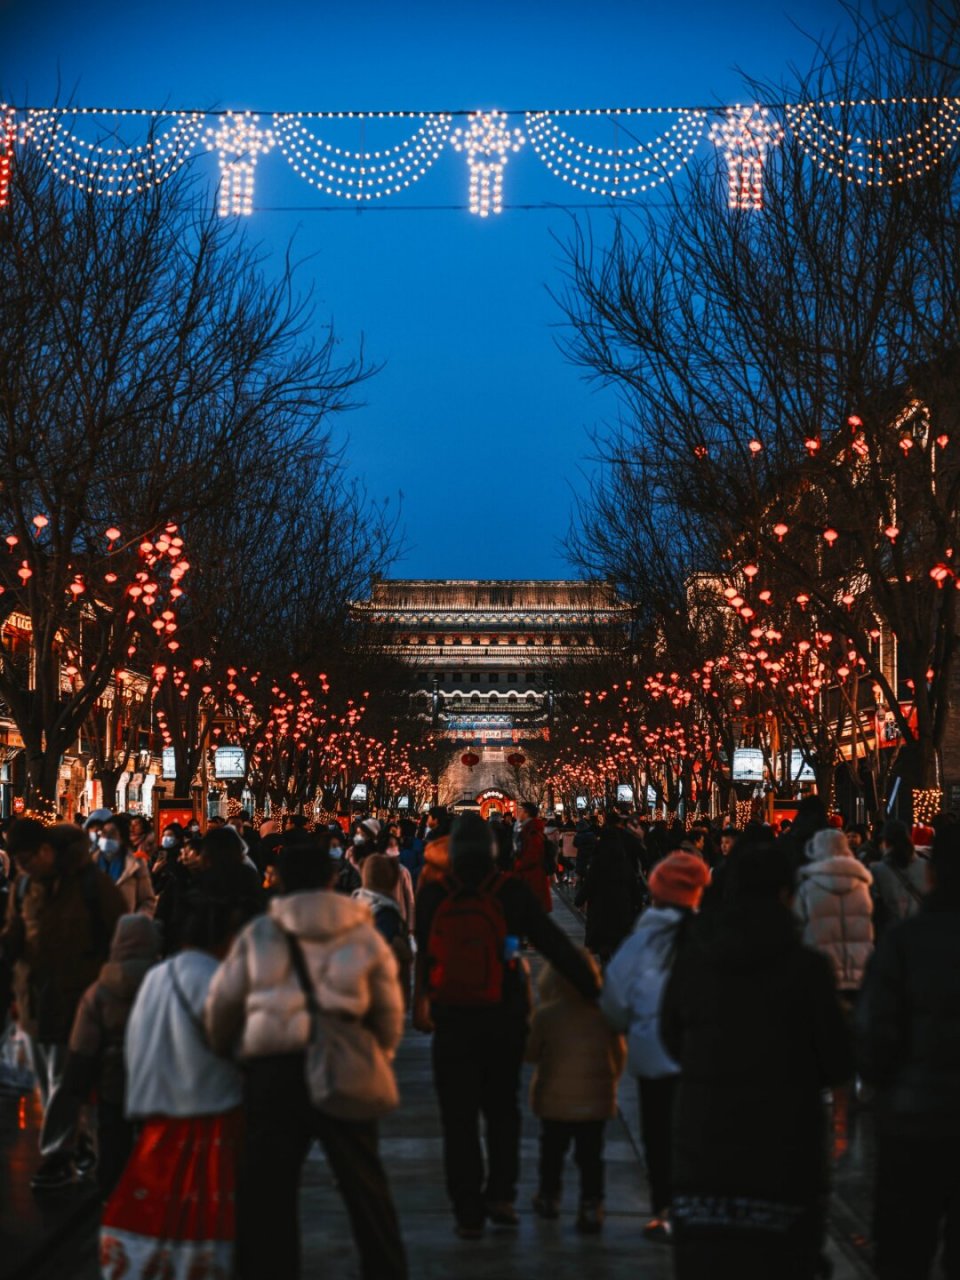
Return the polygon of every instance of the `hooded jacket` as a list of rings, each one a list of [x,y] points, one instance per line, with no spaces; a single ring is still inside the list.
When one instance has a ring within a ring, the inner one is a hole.
[[[243,1059],[304,1051],[309,1041],[311,1021],[304,994],[293,969],[285,932],[294,934],[299,941],[320,1008],[362,1019],[388,1054],[393,1054],[403,1034],[404,1005],[393,952],[374,927],[368,903],[319,889],[274,897],[265,916],[257,917],[241,931],[211,984],[204,1017],[214,1051],[226,1055],[236,1051]]]
[[[587,1000],[551,967],[547,965],[541,973],[538,988],[541,1002],[533,1016],[526,1052],[526,1060],[536,1064],[530,1091],[531,1107],[534,1114],[545,1119],[569,1122],[603,1121],[616,1114],[617,1083],[623,1070],[626,1055],[622,1036],[612,1030],[595,1003]],[[599,970],[594,961],[588,958],[595,976],[599,977]]]
[[[831,962],[838,988],[842,991],[856,991],[861,987],[874,944],[873,905],[870,889],[872,878],[871,872],[853,856],[847,853],[836,856],[834,849],[845,841],[840,833],[822,831],[815,836],[808,852],[808,864],[799,871],[799,885],[794,904],[794,910],[802,925],[804,943],[825,955]],[[835,833],[841,841],[832,841],[827,838]]]
[[[678,1074],[679,1066],[667,1052],[660,1037],[659,1022],[663,992],[676,956],[680,929],[689,916],[678,907],[651,907],[642,914],[632,934],[617,951],[606,970],[600,1006],[609,1023],[618,1031],[627,1032],[628,1068],[633,1075],[648,1078],[661,1078]]]
[[[93,865],[85,836],[78,832],[77,842],[61,854],[55,875],[47,880],[32,876],[18,879],[9,895],[7,921],[2,940],[6,954],[15,960],[14,987],[21,1026],[43,1043],[67,1043],[76,1011],[84,991],[95,980],[108,956],[113,930],[124,909],[123,898],[111,881]]]
[[[124,1033],[134,1000],[147,972],[158,959],[159,935],[154,923],[140,913],[121,916],[116,928],[107,963],[102,967],[99,978],[83,995],[75,1017],[69,1043],[70,1055],[84,1061],[75,1065],[74,1070],[88,1077],[91,1084],[96,1080],[101,1100],[119,1106],[123,1104],[125,1075],[124,1060]]]

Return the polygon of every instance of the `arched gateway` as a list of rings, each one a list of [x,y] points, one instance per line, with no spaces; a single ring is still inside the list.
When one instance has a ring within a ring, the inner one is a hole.
[[[523,745],[549,743],[553,674],[559,664],[598,657],[606,635],[626,625],[627,610],[609,586],[566,580],[383,580],[375,582],[370,599],[354,604],[354,615],[381,633],[387,649],[411,668],[411,690],[421,711],[450,744],[450,757],[440,783],[441,799],[459,808],[514,811],[520,779],[516,768],[507,762]],[[462,763],[463,754],[481,757],[471,768]]]

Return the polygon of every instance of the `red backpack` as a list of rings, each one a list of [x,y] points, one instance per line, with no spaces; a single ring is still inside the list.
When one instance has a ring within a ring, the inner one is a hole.
[[[492,1006],[500,1003],[503,989],[504,952],[507,929],[503,909],[496,892],[504,878],[494,873],[475,889],[468,888],[453,879],[447,879],[448,894],[435,911],[429,936],[427,956],[428,990],[431,1001],[441,1005],[460,1006]]]

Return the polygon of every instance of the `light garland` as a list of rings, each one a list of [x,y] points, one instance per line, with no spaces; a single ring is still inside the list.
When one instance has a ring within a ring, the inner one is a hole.
[[[727,109],[724,120],[712,125],[709,136],[710,140],[722,150],[728,172],[728,203],[732,210],[759,210],[762,206],[762,191],[763,169],[769,149],[781,143],[784,131],[779,122],[770,119],[769,111],[761,106],[743,107],[739,105]]]
[[[469,172],[469,205],[471,213],[483,217],[501,213],[503,173],[511,152],[518,152],[526,140],[519,129],[510,130],[507,126],[507,117],[500,111],[474,113],[467,128],[458,128],[451,136],[451,142],[455,149],[466,153]]]
[[[59,179],[91,193],[112,197],[136,194],[171,177],[190,157],[202,133],[204,116],[201,112],[178,113],[171,128],[142,145],[130,147],[110,147],[81,139],[61,126],[61,112],[51,109],[35,109],[27,112],[23,134],[43,156],[48,165]],[[161,113],[130,113],[118,108],[110,115],[148,114],[155,119]],[[88,110],[71,114],[92,115]]]
[[[914,789],[912,794],[913,816],[914,824],[928,825],[942,811],[943,797],[942,789],[938,787]]]
[[[824,107],[885,107],[898,100],[853,103],[788,104],[785,108],[786,118],[800,146],[817,166],[837,178],[865,186],[894,186],[918,177],[934,168],[956,143],[960,124],[960,99],[939,99],[931,117],[909,134],[885,138],[849,134],[825,121],[820,113]]]
[[[373,200],[397,193],[415,184],[433,165],[441,153],[446,142],[452,119],[450,115],[420,116],[425,122],[413,135],[392,148],[376,151],[353,151],[331,145],[315,137],[302,123],[309,113],[287,113],[274,116],[274,128],[279,148],[297,175],[330,195],[346,199]]]
[[[130,196],[170,178],[197,150],[201,140],[218,155],[221,172],[219,207],[221,214],[249,215],[252,211],[257,160],[276,146],[297,175],[330,197],[369,203],[411,188],[432,168],[448,144],[466,156],[469,174],[469,209],[482,218],[502,211],[504,166],[528,142],[549,173],[579,190],[606,199],[630,198],[667,182],[684,169],[705,132],[710,115],[720,114],[707,136],[721,151],[728,171],[728,201],[732,210],[760,210],[764,167],[771,148],[781,145],[785,129],[768,107],[735,105],[715,111],[704,107],[567,108],[518,111],[429,112],[401,110],[276,112],[262,129],[257,114],[229,110],[214,112],[101,107],[17,109],[0,105],[0,208],[8,201],[14,141],[33,145],[59,179],[97,195]],[[821,169],[839,179],[867,186],[893,186],[924,175],[938,164],[960,136],[960,98],[883,98],[785,104],[779,108],[803,152]],[[416,131],[393,147],[376,150],[342,148],[314,135],[308,123],[313,120],[358,123],[403,120],[417,122]],[[829,123],[824,113],[838,109],[884,111],[897,106],[926,107],[930,116],[912,133],[888,137],[852,135]],[[578,118],[610,122],[654,115],[673,116],[673,122],[653,140],[624,147],[597,146],[572,134],[559,123]],[[126,147],[87,141],[62,125],[65,118],[92,118],[112,129],[126,117],[172,123],[143,145]],[[526,134],[508,122],[522,115]],[[466,124],[453,130],[454,116],[464,116]],[[218,123],[205,129],[208,116]]]
[[[207,149],[217,151],[221,177],[219,192],[219,212],[221,216],[236,215],[249,216],[253,210],[254,173],[259,157],[273,148],[275,141],[273,132],[259,128],[259,115],[249,112],[226,115],[217,129],[207,128],[204,136]]]
[[[527,112],[526,123],[529,141],[536,154],[553,175],[585,192],[611,198],[632,196],[665,182],[681,171],[692,155],[705,129],[707,117],[704,111],[679,109],[677,122],[650,143],[626,148],[604,148],[585,143],[560,128],[554,115],[544,112]]]

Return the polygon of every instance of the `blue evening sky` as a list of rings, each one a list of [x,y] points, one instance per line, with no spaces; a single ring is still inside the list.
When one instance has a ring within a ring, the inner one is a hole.
[[[463,210],[421,210],[418,205],[466,205],[467,171],[463,155],[448,148],[415,189],[368,211],[325,211],[334,201],[295,177],[278,150],[261,159],[249,232],[280,259],[291,238],[303,263],[301,283],[316,290],[318,323],[332,320],[346,353],[363,343],[369,360],[385,366],[363,389],[363,406],[337,422],[338,436],[347,438],[352,473],[374,497],[402,498],[408,551],[394,575],[434,577],[555,577],[569,574],[562,547],[572,500],[590,463],[589,430],[617,416],[614,394],[588,384],[556,346],[562,318],[547,289],[561,285],[561,241],[569,235],[571,211],[510,211],[482,221]],[[741,71],[765,81],[786,78],[791,63],[806,67],[813,53],[808,36],[832,32],[844,19],[837,0],[683,0],[675,4],[613,0],[486,3],[265,0],[53,3],[42,0],[0,0],[0,84],[5,100],[37,106],[70,98],[79,104],[280,110],[500,108],[709,104],[745,100]],[[589,198],[550,176],[528,146],[511,160],[505,175],[505,203],[580,202]],[[336,144],[363,150],[392,145],[412,129],[409,122],[336,126],[314,121],[313,130]],[[636,120],[630,127],[646,142],[670,120]],[[612,127],[578,130],[601,145],[619,145]],[[591,214],[595,234],[602,239],[609,216],[601,210]],[[197,161],[216,177],[213,155]]]

